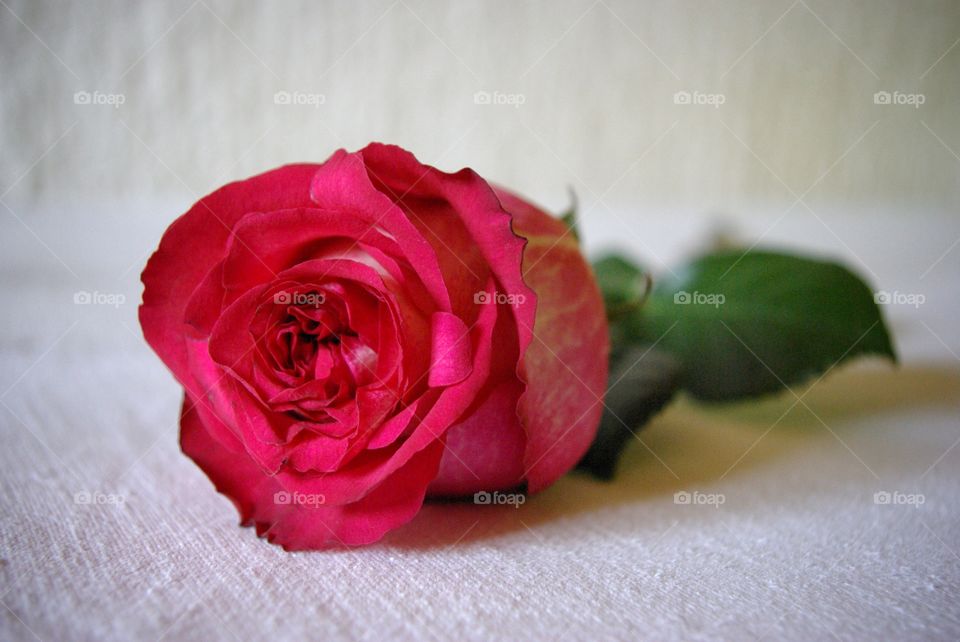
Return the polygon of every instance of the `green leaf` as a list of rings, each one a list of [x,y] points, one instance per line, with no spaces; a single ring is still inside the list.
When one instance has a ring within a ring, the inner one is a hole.
[[[777,391],[817,375],[856,355],[875,354],[897,360],[890,338],[870,288],[859,277],[838,264],[778,253],[726,251],[701,257],[657,284],[643,309],[630,317],[626,340],[651,343],[673,354],[682,364],[682,385],[696,397],[712,401],[733,400]]]
[[[676,359],[649,346],[634,346],[619,352],[611,360],[609,384],[604,400],[605,405],[597,434],[590,448],[577,467],[599,479],[608,480],[613,477],[616,465],[623,450],[638,430],[656,413],[668,403],[679,386],[680,364]]]
[[[650,279],[635,265],[620,255],[609,255],[593,263],[593,269],[603,296],[608,318],[612,322],[628,314],[633,312],[641,306],[649,292],[651,284]]]

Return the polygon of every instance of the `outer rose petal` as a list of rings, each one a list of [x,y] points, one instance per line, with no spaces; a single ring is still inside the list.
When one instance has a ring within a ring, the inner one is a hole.
[[[406,216],[391,200],[375,189],[365,169],[360,153],[351,154],[340,149],[320,166],[312,180],[310,188],[312,198],[321,208],[339,212],[346,216],[352,216],[370,225],[379,226],[392,236],[405,253],[412,267],[420,274],[424,284],[440,309],[450,310],[449,294],[443,287],[443,281],[436,255],[431,247]]]
[[[451,175],[421,163],[410,153],[397,146],[372,143],[359,152],[374,182],[391,181],[383,186],[388,195],[394,198],[410,195],[445,199],[456,213],[489,266],[503,294],[522,296],[525,303],[509,306],[516,320],[520,355],[531,341],[532,326],[537,307],[537,295],[525,281],[518,258],[523,256],[525,241],[512,229],[511,217],[499,201],[492,187],[469,167]],[[457,283],[447,283],[450,290],[463,286]],[[468,292],[470,298],[476,293]]]
[[[197,394],[203,394],[195,385],[189,369],[183,335],[186,305],[197,286],[223,257],[231,229],[246,214],[253,211],[313,206],[309,198],[309,184],[319,165],[314,164],[301,164],[282,167],[245,180],[228,184],[200,200],[165,232],[158,249],[151,257],[141,277],[145,287],[139,318],[146,340],[185,387]]]
[[[524,478],[531,493],[547,487],[576,464],[590,446],[598,426],[607,379],[608,333],[602,298],[591,271],[566,225],[516,196],[498,188],[497,193],[505,209],[513,215],[513,230],[528,240],[523,257],[524,278],[538,295],[534,338],[524,356],[526,393],[520,385],[507,390],[502,388],[481,403],[463,422],[451,428],[447,436],[447,449],[438,474],[429,489],[429,495],[465,495],[481,490],[502,490],[517,486]]]
[[[514,230],[527,239],[523,262],[525,279],[538,295],[538,306],[533,339],[524,358],[527,388],[520,400],[519,412],[527,437],[524,465],[529,492],[535,492],[548,486],[574,466],[585,453],[595,436],[603,406],[602,401],[607,382],[608,358],[610,348],[608,330],[602,298],[591,269],[581,254],[576,240],[563,223],[509,192],[498,188],[497,193],[503,205],[514,217]]]
[[[521,302],[511,305],[500,305],[512,325],[507,332],[497,333],[502,343],[496,354],[502,358],[512,355],[513,361],[495,373],[485,391],[486,398],[469,412],[453,430],[439,475],[429,489],[431,495],[456,495],[515,486],[521,481],[524,434],[518,419],[518,399],[522,385],[522,356],[532,344],[535,319],[538,308],[538,295],[522,273],[525,241],[513,226],[514,221],[489,184],[470,169],[448,174],[422,164],[410,153],[396,146],[374,143],[359,152],[375,185],[391,198],[413,209],[420,224],[440,226],[438,230],[425,234],[441,257],[448,251],[457,255],[448,261],[459,274],[448,280],[452,302],[475,308],[479,274],[466,266],[478,252],[495,279],[481,289],[489,294],[511,295]],[[450,241],[445,237],[462,227],[470,235],[466,242],[474,248],[458,249],[458,240]],[[426,212],[417,213],[416,208],[426,203],[431,205]],[[497,388],[507,382],[509,393]],[[448,221],[444,217],[455,217],[460,222]],[[463,268],[472,273],[467,277],[462,274]],[[458,255],[466,250],[466,259]]]
[[[524,466],[525,438],[517,416],[517,405],[524,384],[516,380],[503,382],[491,391],[475,410],[447,432],[446,448],[437,477],[431,482],[428,491],[431,496],[440,497],[465,496],[481,490],[497,490],[517,487],[524,480]]]
[[[367,544],[377,541],[387,532],[409,521],[421,508],[427,483],[436,475],[444,442],[439,441],[415,455],[407,464],[356,502],[345,505],[323,505],[316,507],[276,503],[275,493],[283,490],[273,477],[266,476],[248,457],[228,451],[209,434],[190,400],[185,398],[181,419],[181,447],[204,471],[219,491],[231,499],[240,513],[242,526],[255,525],[259,535],[287,550],[307,550],[342,545],[350,546]]]

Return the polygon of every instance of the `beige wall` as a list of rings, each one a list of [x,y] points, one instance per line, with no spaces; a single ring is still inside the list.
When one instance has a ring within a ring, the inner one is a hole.
[[[227,2],[218,0],[133,2],[4,0],[10,8],[0,7],[0,51],[2,58],[0,189],[8,203],[43,198],[180,197],[205,193],[220,183],[290,161],[323,159],[336,147],[356,148],[373,139],[398,143],[446,170],[467,164],[554,207],[564,204],[567,184],[575,187],[585,208],[645,206],[701,211],[730,210],[771,215],[802,196],[806,204],[852,205],[867,213],[871,204],[906,204],[913,212],[955,213],[960,191],[960,3],[928,1],[623,2],[612,0],[592,2]],[[873,104],[875,91],[923,94],[922,106]],[[123,95],[121,106],[74,104],[75,91]],[[678,90],[723,96],[721,106],[674,104]],[[518,106],[474,104],[477,90],[512,95]],[[298,92],[321,105],[276,105],[277,91]]]

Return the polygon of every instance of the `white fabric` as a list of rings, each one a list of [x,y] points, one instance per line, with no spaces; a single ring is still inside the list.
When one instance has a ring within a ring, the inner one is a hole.
[[[796,399],[789,393],[758,403],[711,410],[682,400],[656,419],[629,448],[616,481],[607,485],[573,474],[519,508],[435,504],[381,544],[358,550],[289,555],[237,526],[235,510],[176,447],[179,389],[140,338],[135,316],[138,270],[165,221],[187,205],[183,202],[98,206],[67,203],[58,208],[21,210],[21,215],[77,275],[76,279],[15,220],[3,224],[0,414],[2,418],[0,545],[0,639],[263,639],[720,639],[956,639],[960,632],[960,516],[959,378],[956,280],[960,250],[950,253],[920,281],[919,276],[960,233],[956,220],[915,230],[904,216],[875,216],[869,237],[852,233],[838,212],[821,211],[888,290],[925,293],[924,305],[887,307],[903,358],[900,368],[869,362],[839,369],[811,389],[797,389],[804,401],[778,421]],[[663,258],[672,261],[704,235],[706,220],[636,215]],[[769,233],[765,242],[854,258],[814,219],[790,218]],[[127,297],[122,306],[73,304],[78,289]],[[923,505],[876,505],[874,492],[923,493]],[[682,491],[724,495],[720,506],[674,504],[674,493]],[[591,248],[617,233],[600,219],[584,223]],[[122,505],[75,504],[75,493],[85,492],[123,497]],[[85,220],[92,226],[78,236],[62,229],[62,220]],[[745,238],[757,238],[766,228],[746,221],[740,229]],[[129,227],[156,228],[138,237]]]

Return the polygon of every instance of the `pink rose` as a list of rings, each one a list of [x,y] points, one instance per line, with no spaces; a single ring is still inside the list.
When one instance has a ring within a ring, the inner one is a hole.
[[[181,418],[181,448],[238,507],[243,525],[255,525],[258,534],[290,550],[371,543],[416,515],[426,495],[454,496],[523,486],[533,493],[548,486],[578,462],[596,433],[607,376],[608,336],[602,301],[591,272],[563,224],[512,194],[494,189],[469,168],[452,175],[424,165],[399,147],[372,144],[358,153],[337,152],[323,164],[290,165],[221,188],[201,200],[169,227],[141,277],[145,286],[140,319],[146,339],[186,389]]]

